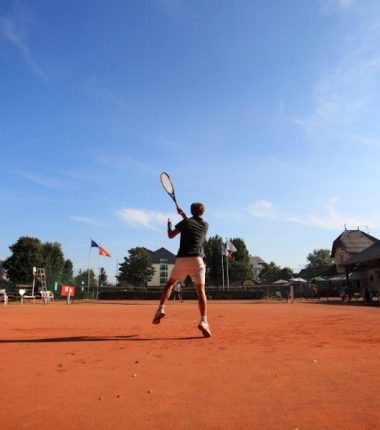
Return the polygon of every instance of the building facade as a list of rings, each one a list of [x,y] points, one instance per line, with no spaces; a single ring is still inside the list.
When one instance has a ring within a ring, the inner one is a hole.
[[[380,298],[380,241],[377,241],[366,249],[347,260],[344,263],[349,277],[355,277],[358,281],[361,294],[369,302],[373,296]]]
[[[266,264],[264,260],[263,260],[258,256],[250,256],[249,258],[252,269],[252,279],[257,282],[261,281],[260,280],[259,276]]]
[[[378,240],[376,238],[368,234],[357,229],[358,230],[345,230],[339,237],[334,240],[332,248],[331,256],[334,260],[336,266],[336,270],[338,274],[345,274],[345,267],[344,263],[350,258],[356,255],[369,247],[374,244]]]
[[[7,275],[6,271],[3,266],[3,261],[0,260],[0,281],[7,281]]]
[[[161,287],[165,286],[168,280],[175,263],[176,256],[165,248],[161,247],[161,248],[155,251],[149,251],[151,255],[153,262],[153,266],[155,270],[154,275],[152,279],[147,285],[149,287]]]

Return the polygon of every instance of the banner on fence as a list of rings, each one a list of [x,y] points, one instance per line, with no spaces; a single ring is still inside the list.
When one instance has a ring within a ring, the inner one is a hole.
[[[66,297],[68,296],[73,297],[75,293],[75,287],[73,286],[63,285],[62,283],[61,288],[60,294],[62,297]]]

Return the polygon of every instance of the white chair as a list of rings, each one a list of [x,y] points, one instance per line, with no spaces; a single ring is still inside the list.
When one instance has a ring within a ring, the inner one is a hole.
[[[0,289],[0,299],[4,301],[4,305],[5,307],[8,303],[8,296],[5,289]]]

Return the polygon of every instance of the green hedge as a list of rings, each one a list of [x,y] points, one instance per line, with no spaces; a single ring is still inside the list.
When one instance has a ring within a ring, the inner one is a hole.
[[[108,287],[99,289],[99,294],[98,296],[99,300],[160,300],[162,290],[158,289],[132,290],[127,290],[119,288],[110,288]],[[259,289],[251,290],[225,290],[206,288],[206,294],[208,299],[217,300],[235,299],[238,300],[254,300],[263,299],[263,290]],[[184,300],[193,300],[197,299],[196,290],[182,290],[182,296]]]

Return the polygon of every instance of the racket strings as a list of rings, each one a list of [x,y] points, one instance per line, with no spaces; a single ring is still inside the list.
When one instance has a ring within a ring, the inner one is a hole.
[[[170,179],[167,175],[163,174],[161,177],[161,181],[164,188],[167,193],[172,194],[173,194],[174,190],[172,183]]]

